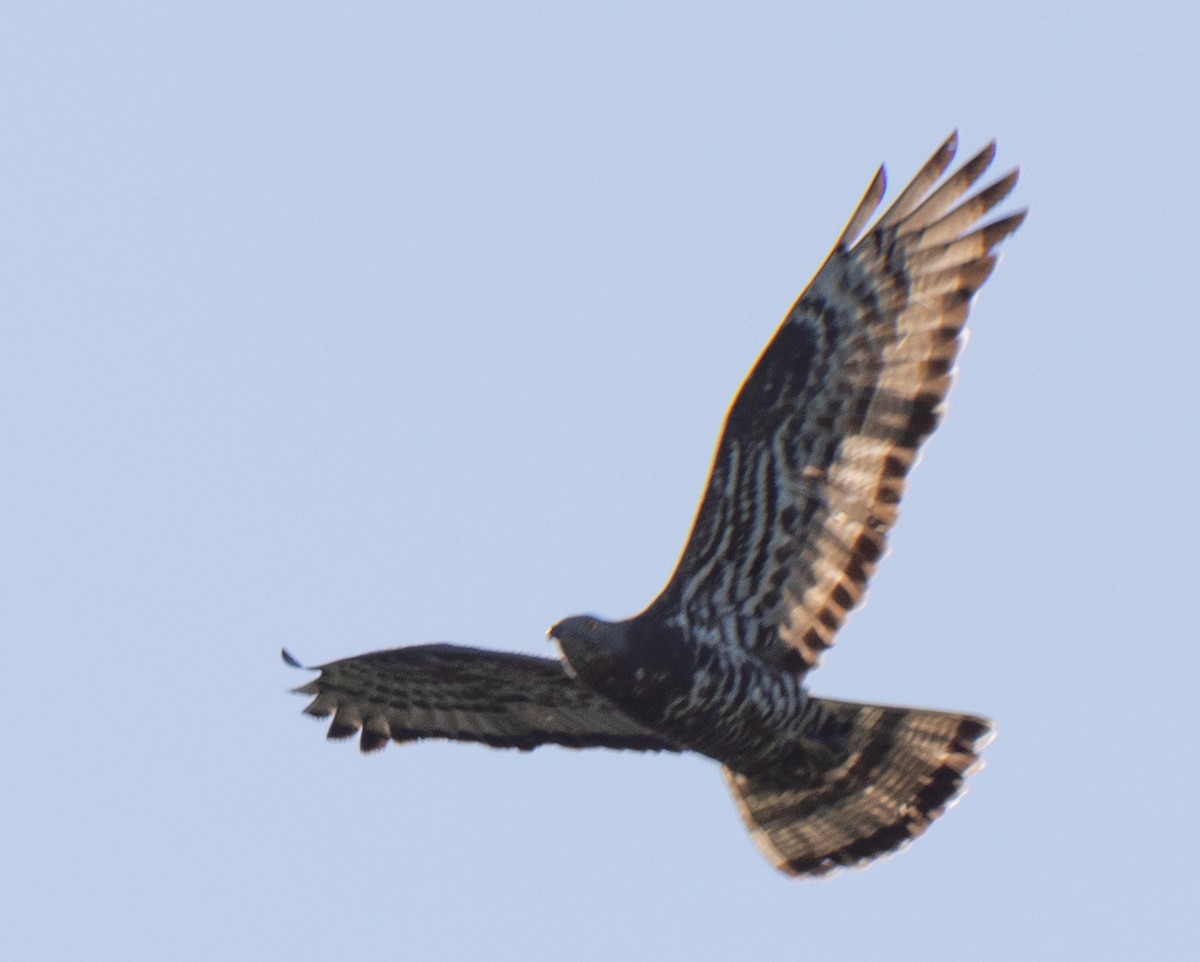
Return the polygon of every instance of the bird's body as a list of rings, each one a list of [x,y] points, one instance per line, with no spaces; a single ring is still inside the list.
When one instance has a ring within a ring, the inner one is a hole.
[[[578,616],[559,623],[549,633],[558,643],[569,668],[586,687],[604,696],[627,715],[682,749],[715,759],[744,776],[782,768],[798,776],[813,767],[804,746],[812,742],[817,701],[809,697],[798,674],[770,666],[740,647],[717,643],[693,643],[677,628],[653,626],[642,616],[612,625],[590,616]],[[763,732],[772,732],[772,739],[763,739]]]
[[[552,627],[562,661],[443,645],[408,647],[333,662],[300,691],[316,696],[307,712],[332,717],[331,738],[360,732],[364,751],[395,741],[437,737],[527,749],[543,744],[696,752],[720,762],[753,839],[778,868],[797,875],[822,874],[890,852],[921,833],[959,791],[991,727],[973,715],[830,700],[810,694],[803,683],[864,593],[897,516],[903,485],[921,444],[938,424],[971,299],[996,264],[993,248],[1022,223],[1023,211],[980,226],[979,220],[1013,189],[1015,172],[962,200],[993,159],[992,144],[943,180],[957,143],[951,136],[872,227],[865,229],[885,190],[881,168],[832,252],[759,358],[730,408],[691,535],[667,587],[642,613],[621,622],[577,615]]]

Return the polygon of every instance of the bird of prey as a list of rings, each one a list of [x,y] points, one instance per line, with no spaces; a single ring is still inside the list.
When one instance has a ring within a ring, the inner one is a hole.
[[[886,190],[881,166],[827,259],[787,314],[747,377],[727,413],[704,495],[680,560],[664,589],[641,613],[620,622],[576,615],[549,629],[561,660],[441,644],[397,648],[331,662],[297,692],[315,696],[305,712],[332,719],[328,735],[338,740],[359,733],[363,752],[414,739],[440,738],[527,750],[544,745],[700,753],[719,762],[755,844],[781,871],[800,876],[821,875],[892,852],[922,833],[958,794],[990,732],[990,722],[976,715],[827,699],[810,693],[804,682],[861,598],[896,518],[905,479],[943,411],[971,300],[997,263],[996,246],[1022,224],[1025,210],[980,223],[1014,188],[1017,170],[971,194],[995,155],[994,142],[943,179],[957,149],[954,134],[929,159],[881,217],[869,224]]]

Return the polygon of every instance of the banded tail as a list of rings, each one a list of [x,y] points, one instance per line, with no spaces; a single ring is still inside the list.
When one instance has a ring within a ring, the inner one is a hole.
[[[964,780],[979,764],[979,754],[993,732],[988,721],[971,715],[819,699],[821,707],[848,729],[848,749],[843,761],[823,774],[819,784],[790,787],[768,777],[750,778],[725,769],[725,775],[756,846],[782,871],[795,875],[824,875],[843,866],[857,866],[900,848],[923,832],[959,794]]]

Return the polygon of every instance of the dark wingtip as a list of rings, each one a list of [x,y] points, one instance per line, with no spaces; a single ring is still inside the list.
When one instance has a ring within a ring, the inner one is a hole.
[[[281,648],[281,655],[284,662],[291,667],[308,670],[307,667],[300,662],[285,648]]]
[[[367,753],[378,751],[385,747],[390,739],[388,735],[375,731],[371,731],[364,727],[361,731],[360,740],[360,752]]]
[[[336,715],[326,735],[327,739],[334,740],[341,740],[349,738],[358,733],[359,727],[356,725],[338,721]]]

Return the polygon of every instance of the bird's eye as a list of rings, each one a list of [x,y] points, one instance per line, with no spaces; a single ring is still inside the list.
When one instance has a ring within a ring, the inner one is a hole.
[[[592,632],[596,631],[599,626],[598,619],[590,618],[585,623],[585,627],[587,631]]]

